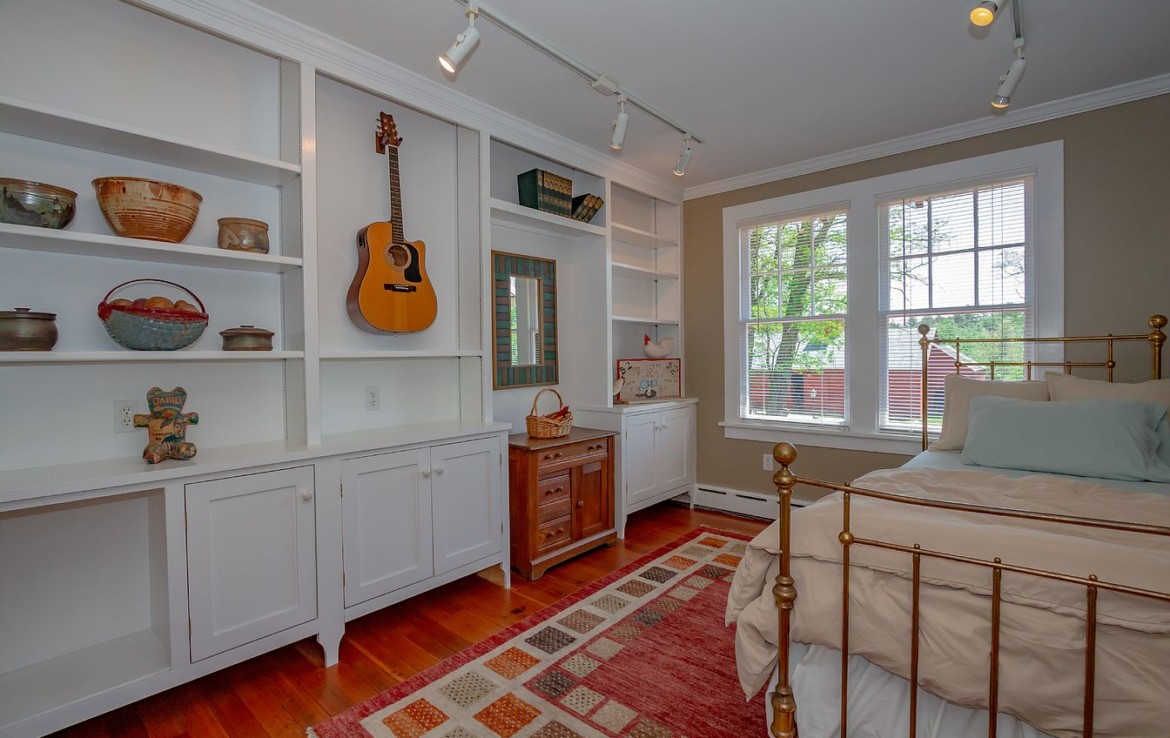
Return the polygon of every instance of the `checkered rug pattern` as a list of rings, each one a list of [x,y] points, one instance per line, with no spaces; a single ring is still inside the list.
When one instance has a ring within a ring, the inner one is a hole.
[[[735,673],[733,631],[721,624],[730,578],[745,550],[746,536],[702,527],[495,636],[411,678],[399,686],[308,731],[311,738],[591,738],[622,736],[633,738],[733,738],[766,732],[762,696],[746,703]]]

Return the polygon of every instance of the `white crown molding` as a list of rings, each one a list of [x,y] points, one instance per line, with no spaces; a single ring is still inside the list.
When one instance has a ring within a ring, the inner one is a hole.
[[[680,200],[684,191],[672,179],[659,178],[622,162],[615,161],[598,152],[454,90],[445,88],[435,82],[382,58],[244,0],[127,0],[133,4],[277,56],[312,66],[322,73],[408,105],[450,122],[488,133],[492,137],[580,170],[614,180],[623,185],[666,200]]]
[[[684,201],[767,183],[847,165],[1037,123],[1156,96],[1170,92],[1170,74],[1152,78],[1012,111],[1004,117],[987,117],[926,132],[726,179],[685,188]]]

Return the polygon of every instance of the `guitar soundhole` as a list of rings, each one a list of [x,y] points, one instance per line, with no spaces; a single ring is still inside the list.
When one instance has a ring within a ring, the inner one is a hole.
[[[388,260],[395,268],[402,269],[406,267],[411,262],[410,253],[404,245],[400,244],[393,244],[387,248],[387,256]]]

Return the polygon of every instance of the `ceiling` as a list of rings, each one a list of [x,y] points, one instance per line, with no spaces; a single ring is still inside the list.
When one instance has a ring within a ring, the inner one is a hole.
[[[989,101],[1012,59],[1013,25],[1009,5],[990,28],[976,29],[966,19],[973,0],[726,0],[594,0],[570,3],[553,0],[488,0],[482,4],[591,69],[617,78],[628,90],[701,137],[682,185],[688,189],[980,120],[1006,126],[1027,116],[1029,108],[1141,81],[1139,96],[1170,91],[1170,0],[1011,0],[1022,12],[1028,66],[1007,113],[993,112]],[[462,5],[454,0],[255,0],[256,4],[374,54],[422,76],[655,175],[669,176],[683,142],[680,133],[632,108],[624,150],[615,154],[607,147],[617,99],[594,92],[585,80],[482,18],[478,23],[483,38],[453,79],[441,72],[436,59],[466,24]]]

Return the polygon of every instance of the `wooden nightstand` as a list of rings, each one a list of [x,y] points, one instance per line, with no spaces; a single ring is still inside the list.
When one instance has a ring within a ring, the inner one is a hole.
[[[552,439],[535,439],[523,433],[509,436],[509,475],[512,566],[526,579],[537,579],[550,567],[591,548],[615,542],[613,474],[614,432],[575,427],[566,437]]]

